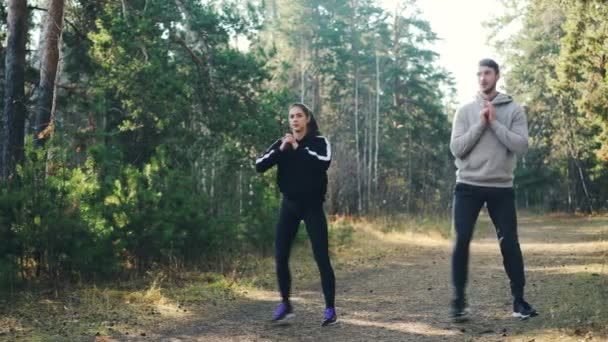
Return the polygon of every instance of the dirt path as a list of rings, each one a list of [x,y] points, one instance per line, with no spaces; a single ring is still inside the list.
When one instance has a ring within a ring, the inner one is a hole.
[[[294,280],[294,304],[297,316],[289,326],[274,326],[268,320],[276,305],[275,291],[254,291],[231,305],[185,319],[167,321],[163,328],[146,336],[130,339],[136,341],[410,341],[558,341],[607,340],[608,312],[608,267],[604,265],[608,248],[608,219],[582,219],[525,217],[520,220],[520,233],[527,273],[526,298],[540,311],[540,316],[522,322],[510,317],[511,307],[507,279],[502,267],[502,261],[492,227],[485,218],[478,224],[472,250],[468,293],[472,314],[469,323],[453,323],[447,315],[450,296],[449,273],[451,245],[449,240],[398,233],[384,234],[370,228],[358,228],[356,238],[367,237],[364,247],[377,250],[373,257],[341,263],[337,260],[337,306],[340,323],[334,327],[319,327],[323,304],[318,280]]]

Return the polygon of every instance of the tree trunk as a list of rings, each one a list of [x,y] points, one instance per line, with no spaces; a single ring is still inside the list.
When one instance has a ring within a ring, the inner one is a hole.
[[[359,138],[359,74],[358,55],[359,51],[357,39],[357,19],[358,1],[354,0],[351,4],[352,8],[351,35],[351,52],[353,57],[354,69],[354,84],[355,90],[354,98],[355,120],[355,145],[356,167],[357,189],[357,207],[358,213],[362,213],[362,198],[361,175],[361,162]]]
[[[529,191],[527,187],[526,187],[524,191],[524,193],[525,205],[524,203],[525,208],[529,208]],[[522,157],[522,166],[524,170],[527,170],[527,166],[526,159],[525,157]]]
[[[239,200],[239,217],[241,217],[243,213],[243,199],[244,195],[243,186],[243,173],[242,169],[239,169],[238,174],[238,179],[237,188]]]
[[[568,211],[571,212],[573,211],[573,198],[572,192],[573,194],[572,187],[572,183],[570,175],[571,163],[569,160],[568,164],[566,177],[567,181],[567,187],[568,197],[567,195],[568,201],[567,199],[568,207]]]
[[[408,189],[406,189],[407,194],[406,209],[407,213],[411,213],[411,201],[413,194],[413,163],[412,152],[413,148],[412,143],[412,136],[413,132],[412,131],[413,119],[411,117],[408,106],[405,106],[406,115],[410,115],[408,119],[407,129],[408,141],[408,155],[407,160],[408,166],[408,170],[407,174],[408,180],[406,183],[408,185]]]
[[[40,73],[40,78],[39,89],[40,93],[38,101],[35,130],[35,138],[36,146],[43,146],[52,133],[52,121],[54,109],[55,89],[55,84],[57,73],[59,57],[59,48],[63,25],[64,5],[64,0],[48,0],[48,14],[43,34]]]
[[[379,60],[377,52],[375,57],[376,63],[376,100],[375,123],[375,144],[374,167],[374,174],[373,178],[374,184],[374,190],[377,191],[378,179],[378,162],[379,140],[379,125],[380,93],[380,85],[379,64]]]
[[[214,199],[215,189],[215,156],[212,158],[214,158],[211,164],[210,186],[209,196],[212,201]]]
[[[394,34],[393,49],[394,63],[398,65],[398,61],[399,51],[400,47],[399,40],[401,36],[401,27],[399,11],[397,6],[395,12],[394,29],[393,27]],[[394,93],[393,94],[393,105],[398,108],[400,108],[402,104],[400,87],[399,76],[396,74],[393,78]]]
[[[5,179],[13,174],[16,164],[23,159],[25,120],[26,111],[25,102],[25,68],[27,25],[27,0],[8,0],[7,26],[8,30],[6,54],[5,61],[6,65],[4,114],[3,119],[2,155],[0,159],[0,176]]]
[[[586,183],[584,177],[582,169],[579,162],[575,162],[576,166],[578,170],[578,174],[580,179],[581,185],[585,194],[588,205],[588,209],[591,214],[593,212],[593,208],[592,199],[588,191]]]
[[[304,103],[305,93],[305,77],[304,58],[305,58],[303,45],[300,49],[300,103]]]
[[[313,112],[318,115],[317,117],[318,119],[322,112],[321,93],[321,79],[319,75],[319,71],[317,70],[315,77],[314,85],[313,102]],[[316,58],[315,61],[317,60]]]
[[[365,211],[367,208],[367,174],[368,150],[367,148],[369,136],[368,135],[368,115],[367,110],[364,110],[362,114],[363,116],[363,123],[362,132],[363,136],[362,147],[362,187],[363,203],[362,207]]]
[[[368,213],[371,208],[372,171],[373,159],[373,132],[372,127],[373,99],[373,95],[371,91],[369,93],[369,104],[367,114],[367,122],[368,140],[367,155],[368,153],[367,162],[366,182],[367,206]]]
[[[356,158],[357,188],[357,192],[358,196],[357,201],[357,205],[358,213],[361,213],[362,209],[362,198],[361,175],[360,159],[359,138],[359,92],[358,67],[355,67],[355,96],[354,100],[355,112],[355,139],[356,147],[355,145],[356,153]]]

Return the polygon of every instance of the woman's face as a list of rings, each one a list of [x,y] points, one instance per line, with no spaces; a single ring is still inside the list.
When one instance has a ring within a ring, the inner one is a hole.
[[[310,117],[306,115],[303,109],[298,106],[293,106],[289,111],[289,123],[291,130],[295,133],[306,133],[307,127],[310,120]]]

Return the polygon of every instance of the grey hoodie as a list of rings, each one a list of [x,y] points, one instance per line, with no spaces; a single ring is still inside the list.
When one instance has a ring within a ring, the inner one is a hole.
[[[513,187],[513,174],[516,164],[516,157],[522,155],[527,151],[528,143],[528,132],[526,116],[521,108],[510,96],[499,93],[492,101],[496,110],[496,120],[492,123],[483,124],[480,117],[480,113],[483,108],[483,99],[478,94],[474,101],[465,105],[458,110],[454,118],[450,144],[451,153],[456,157],[455,162],[457,169],[457,182],[480,186],[495,187]]]

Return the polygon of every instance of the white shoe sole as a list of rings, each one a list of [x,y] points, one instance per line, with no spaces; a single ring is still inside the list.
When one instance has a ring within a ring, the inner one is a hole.
[[[321,325],[324,327],[336,325],[338,323],[337,319],[336,321],[329,323],[326,325]]]
[[[284,324],[288,324],[295,316],[295,314],[293,313],[288,313],[283,319],[279,320],[273,320],[274,323],[278,325]]]
[[[462,312],[460,315],[452,315],[451,317],[454,321],[458,322],[465,321],[469,320],[471,313],[471,311],[467,306]]]
[[[519,318],[523,320],[528,318],[532,315],[525,315],[518,312],[513,312],[512,315],[512,317]]]

